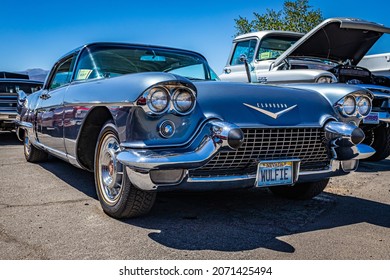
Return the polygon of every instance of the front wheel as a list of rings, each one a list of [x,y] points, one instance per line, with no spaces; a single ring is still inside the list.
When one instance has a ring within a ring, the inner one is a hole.
[[[48,154],[44,151],[37,148],[32,144],[27,134],[27,132],[25,132],[24,135],[24,153],[25,159],[29,162],[33,162],[31,163],[46,161],[48,158]]]
[[[365,131],[366,137],[366,138],[363,143],[370,145],[370,146],[376,150],[375,154],[364,160],[367,161],[378,161],[382,160],[386,158],[390,155],[390,128],[385,125],[381,125],[369,131]]]
[[[283,197],[291,199],[302,200],[307,200],[312,198],[318,195],[323,192],[327,185],[330,179],[325,179],[320,181],[314,182],[300,183],[293,186],[275,186],[269,188],[273,194]]]
[[[120,149],[117,131],[113,123],[108,121],[103,127],[98,138],[95,154],[94,174],[96,190],[99,198],[100,203],[105,213],[114,218],[126,218],[142,216],[148,213],[151,209],[155,201],[156,193],[152,192],[144,191],[132,185],[126,173],[126,169],[121,163],[116,160],[116,154]]]

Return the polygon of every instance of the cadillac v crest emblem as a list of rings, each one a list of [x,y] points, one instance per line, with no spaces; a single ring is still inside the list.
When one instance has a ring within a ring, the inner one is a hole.
[[[285,104],[265,103],[265,106],[262,102],[261,104],[257,103],[257,106],[250,105],[245,103],[242,104],[261,113],[262,113],[274,119],[276,119],[280,116],[290,111],[296,107],[298,106],[296,105],[292,105],[294,106],[289,107]],[[263,108],[270,108],[283,109],[277,112],[272,112],[265,109]]]

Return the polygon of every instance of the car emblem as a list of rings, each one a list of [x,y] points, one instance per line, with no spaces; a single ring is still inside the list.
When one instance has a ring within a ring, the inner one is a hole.
[[[280,108],[287,108],[275,113],[274,113],[258,107],[244,103],[242,103],[246,106],[250,108],[260,112],[274,119],[276,119],[280,116],[290,111],[296,107],[298,106],[296,105],[294,105],[290,107],[286,107],[288,106],[284,104],[283,105],[277,104],[278,105],[272,104],[271,103],[269,107]],[[266,104],[267,106],[265,107],[268,107],[268,105]]]

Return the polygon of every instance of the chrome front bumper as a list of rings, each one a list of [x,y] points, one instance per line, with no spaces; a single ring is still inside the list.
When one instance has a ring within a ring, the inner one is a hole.
[[[0,111],[0,121],[3,121],[16,122],[17,113],[16,112],[12,112]]]
[[[185,148],[169,150],[135,149],[125,149],[117,154],[117,160],[126,167],[127,173],[131,182],[139,188],[146,190],[198,189],[221,189],[233,187],[237,188],[254,186],[256,174],[250,174],[239,176],[193,177],[190,177],[188,170],[202,167],[208,162],[222,149],[234,149],[231,144],[236,142],[230,141],[229,137],[231,130],[238,130],[237,126],[228,123],[211,121],[205,125],[197,139],[189,147]],[[299,172],[298,182],[315,181],[335,176],[343,175],[355,170],[358,164],[358,160],[371,156],[375,151],[369,146],[362,144],[348,146],[348,159],[344,154],[342,159],[338,158],[337,150],[333,150],[334,156],[329,166],[325,170],[302,171]],[[349,141],[352,137],[345,130],[345,126],[341,123],[334,122],[332,133],[339,140],[341,138]],[[174,182],[158,183],[153,179],[153,172],[165,171],[158,174],[154,178],[158,178],[158,176],[172,173],[177,178]],[[336,141],[329,142],[338,149],[342,149],[336,144]],[[341,131],[338,131],[337,127],[341,127]]]

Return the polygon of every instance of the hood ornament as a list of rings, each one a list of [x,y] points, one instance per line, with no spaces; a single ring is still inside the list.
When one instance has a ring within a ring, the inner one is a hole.
[[[294,105],[290,107],[287,107],[287,105],[278,106],[280,105],[278,104],[277,105],[278,109],[280,106],[281,108],[285,107],[287,109],[284,109],[278,112],[274,113],[256,106],[251,105],[244,103],[242,104],[261,113],[262,113],[274,119],[276,119],[280,116],[290,111],[296,107],[298,106],[296,105]],[[276,108],[275,104],[274,106],[269,106]]]

